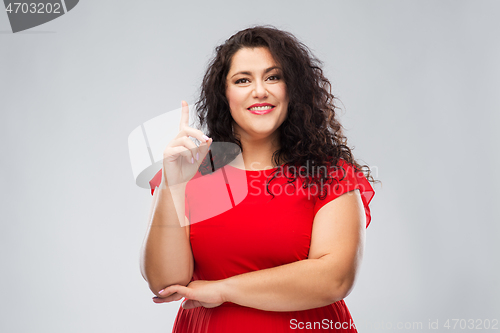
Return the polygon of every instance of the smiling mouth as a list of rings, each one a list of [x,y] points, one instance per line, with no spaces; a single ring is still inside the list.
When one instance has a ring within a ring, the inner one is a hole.
[[[264,111],[273,109],[276,106],[271,105],[268,105],[264,106],[260,106],[252,107],[248,108],[248,110],[253,111]]]

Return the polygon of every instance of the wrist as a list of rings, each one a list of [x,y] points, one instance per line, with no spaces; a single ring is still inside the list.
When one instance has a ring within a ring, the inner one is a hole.
[[[217,286],[223,302],[231,302],[231,300],[229,290],[229,285],[228,280],[231,278],[225,278],[227,279],[219,280],[217,282]]]
[[[168,185],[163,176],[162,179],[160,183],[158,188],[163,190],[167,189],[172,193],[178,194],[180,193],[184,193],[186,188],[187,183],[182,183],[174,185]]]
[[[186,188],[186,184],[178,184],[176,185],[168,186],[168,188],[172,194],[180,194],[184,195],[185,193]]]

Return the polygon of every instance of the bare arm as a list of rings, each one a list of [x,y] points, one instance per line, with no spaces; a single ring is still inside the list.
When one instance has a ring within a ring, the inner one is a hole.
[[[364,209],[358,189],[342,195],[321,208],[314,220],[310,251],[307,259],[276,267],[247,273],[218,281],[217,286],[222,294],[223,300],[258,309],[270,311],[299,311],[328,305],[344,298],[349,294],[354,284],[356,274],[362,258],[364,244],[366,223]]]
[[[194,261],[189,238],[189,222],[185,216],[185,194],[187,183],[194,175],[204,157],[208,153],[208,149],[212,140],[205,135],[199,130],[189,127],[189,108],[186,102],[182,100],[182,111],[179,132],[175,138],[168,144],[163,153],[163,163],[161,184],[154,192],[146,236],[142,247],[140,259],[141,274],[148,283],[151,290],[157,297],[159,291],[171,285],[179,284],[185,286],[190,282],[193,274]],[[202,143],[198,147],[189,137],[197,138]]]
[[[152,292],[158,295],[158,291],[170,285],[175,284],[187,285],[191,280],[193,272],[193,257],[189,240],[189,224],[187,220],[184,216],[184,209],[179,208],[184,206],[184,194],[185,188],[172,189],[167,187],[162,180],[162,184],[154,192],[147,233],[141,251],[140,262],[141,272],[146,281],[147,281]],[[185,219],[184,223],[178,222],[181,217]]]
[[[345,298],[352,290],[363,255],[366,224],[364,208],[359,189],[344,194],[323,206],[315,216],[308,259],[303,260],[284,265],[237,275],[223,280],[207,281],[198,280],[191,282],[188,286],[174,285],[164,290],[160,297],[152,299],[158,303],[176,301],[185,296],[187,300],[182,306],[187,309],[200,306],[215,307],[225,302],[231,302],[244,306],[269,311],[298,311],[325,306]]]

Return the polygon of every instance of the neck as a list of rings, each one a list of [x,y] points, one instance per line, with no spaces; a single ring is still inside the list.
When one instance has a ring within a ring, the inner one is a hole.
[[[241,137],[239,138],[243,148],[242,155],[244,163],[244,170],[262,170],[276,167],[279,165],[274,165],[272,158],[273,153],[280,148],[279,141],[279,134],[277,130],[272,136],[258,139],[249,137]]]

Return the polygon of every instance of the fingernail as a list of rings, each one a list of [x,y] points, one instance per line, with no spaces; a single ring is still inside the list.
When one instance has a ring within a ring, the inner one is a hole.
[[[166,289],[163,289],[158,292],[160,294]]]
[[[196,156],[196,160],[199,160],[199,154],[197,151]]]
[[[191,163],[192,165],[194,162],[194,160],[192,156]]]
[[[209,137],[205,135],[203,135],[202,138],[206,141],[210,140],[209,139]]]

